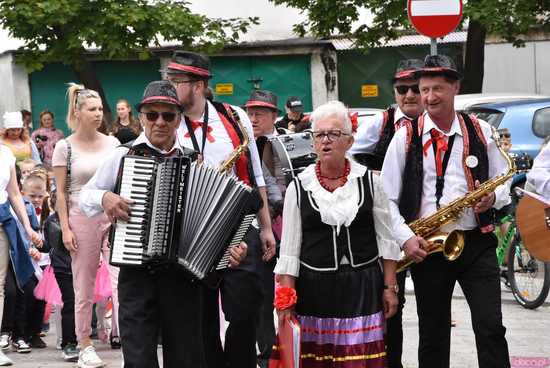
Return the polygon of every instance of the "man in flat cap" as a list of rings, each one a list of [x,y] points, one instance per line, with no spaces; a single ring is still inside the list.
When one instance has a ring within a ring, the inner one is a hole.
[[[310,128],[311,124],[309,120],[309,116],[304,114],[304,107],[303,102],[301,98],[297,96],[290,96],[287,100],[285,104],[285,115],[277,123],[277,127],[280,129],[285,129],[291,132],[297,133]]]
[[[502,323],[499,270],[495,250],[498,243],[492,232],[493,227],[487,212],[494,208],[500,208],[509,202],[509,184],[501,185],[493,192],[488,193],[472,208],[466,209],[457,220],[443,227],[443,231],[460,230],[464,232],[464,248],[459,258],[451,263],[439,252],[426,257],[427,241],[416,235],[407,224],[417,219],[429,216],[458,198],[464,197],[482,183],[506,172],[508,168],[493,139],[490,125],[466,114],[455,112],[454,97],[459,92],[461,76],[451,59],[444,55],[426,56],[422,69],[417,72],[421,98],[426,111],[404,128],[397,131],[388,147],[382,169],[382,178],[389,201],[394,235],[407,256],[415,262],[410,269],[414,284],[419,320],[419,367],[449,368],[450,349],[451,303],[454,286],[458,280],[470,308],[480,367],[510,367],[505,331]]]

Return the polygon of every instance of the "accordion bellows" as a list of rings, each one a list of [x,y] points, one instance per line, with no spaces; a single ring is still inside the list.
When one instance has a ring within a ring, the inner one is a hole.
[[[230,247],[241,242],[255,216],[251,211],[252,189],[233,176],[221,173],[211,167],[193,162],[186,156],[163,158],[153,158],[137,156],[125,156],[122,161],[115,192],[120,195],[133,201],[130,220],[126,222],[118,222],[111,232],[111,264],[118,266],[143,266],[170,263],[177,263],[196,278],[201,280],[214,270],[227,267]]]

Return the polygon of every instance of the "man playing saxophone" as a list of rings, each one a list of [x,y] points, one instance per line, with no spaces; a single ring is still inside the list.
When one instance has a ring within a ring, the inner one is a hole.
[[[493,139],[489,124],[454,110],[454,97],[459,91],[461,77],[451,59],[443,55],[426,56],[423,68],[418,72],[421,97],[426,111],[409,125],[397,131],[388,148],[382,170],[382,177],[390,204],[394,234],[407,257],[415,262],[411,268],[419,317],[419,368],[449,368],[450,348],[451,302],[455,282],[459,282],[470,308],[480,367],[510,367],[505,331],[502,322],[499,271],[495,251],[497,241],[493,234],[489,213],[491,208],[499,208],[509,202],[509,185],[487,184],[494,179],[507,171],[507,162]],[[477,188],[486,187],[486,191],[472,204],[473,208],[466,208],[454,221],[443,226],[440,231],[464,230],[464,246],[461,257],[452,262],[447,261],[440,252],[426,257],[429,246],[426,240],[416,235],[407,224],[434,214],[440,209]]]

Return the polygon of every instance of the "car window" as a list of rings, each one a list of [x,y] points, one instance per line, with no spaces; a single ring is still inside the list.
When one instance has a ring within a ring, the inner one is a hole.
[[[550,107],[540,109],[535,112],[533,119],[533,131],[535,135],[539,137],[544,138],[550,135]]]
[[[497,129],[503,117],[504,113],[501,111],[492,109],[474,108],[470,108],[467,112],[472,114],[478,118],[485,121]]]

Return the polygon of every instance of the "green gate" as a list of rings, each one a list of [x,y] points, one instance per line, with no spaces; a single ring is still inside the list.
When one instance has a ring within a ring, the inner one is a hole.
[[[211,86],[215,93],[218,100],[241,106],[246,102],[254,88],[269,90],[277,94],[279,107],[284,113],[284,105],[288,97],[294,95],[302,97],[306,111],[310,111],[312,107],[311,76],[310,69],[310,55],[299,55],[295,56],[281,56],[211,57],[213,76]]]

